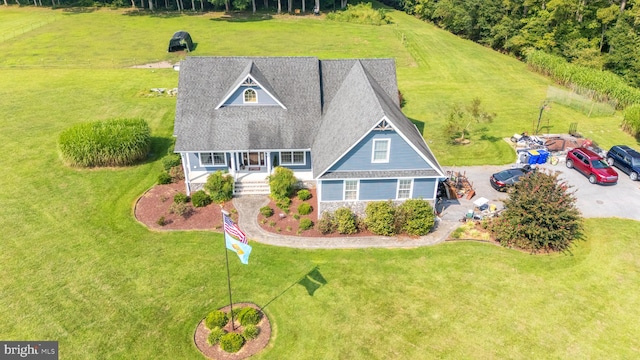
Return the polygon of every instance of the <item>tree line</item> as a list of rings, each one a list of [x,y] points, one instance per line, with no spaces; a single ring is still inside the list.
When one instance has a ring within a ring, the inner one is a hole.
[[[640,88],[640,0],[383,0],[386,4],[402,10],[419,18],[430,22],[459,36],[523,59],[528,49],[534,49],[562,57],[571,63],[601,70],[608,70],[621,76],[632,86]]]

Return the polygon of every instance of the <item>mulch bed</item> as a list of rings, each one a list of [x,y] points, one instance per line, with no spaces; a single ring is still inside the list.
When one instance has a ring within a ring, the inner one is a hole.
[[[258,310],[262,317],[260,321],[257,325],[259,332],[258,336],[254,339],[247,341],[241,349],[236,353],[228,353],[222,350],[219,345],[210,346],[207,342],[207,338],[211,331],[205,327],[204,318],[197,326],[194,336],[194,342],[196,346],[202,354],[211,359],[222,360],[237,360],[246,358],[252,356],[266,347],[269,341],[271,334],[271,327],[269,319],[256,304],[250,303],[238,303],[233,304],[234,308],[247,307],[252,307]],[[235,331],[232,330],[231,321],[223,328],[228,332],[242,333],[243,328],[236,323]],[[228,313],[230,310],[230,306],[219,309]]]

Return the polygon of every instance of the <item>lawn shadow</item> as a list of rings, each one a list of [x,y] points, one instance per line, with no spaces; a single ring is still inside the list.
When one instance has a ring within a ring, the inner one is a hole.
[[[417,127],[420,134],[424,136],[424,131],[425,123],[422,121],[411,118],[408,119]]]
[[[173,144],[173,139],[164,137],[151,137],[151,147],[146,159],[141,163],[146,163],[155,161],[162,158],[167,155],[169,150]]]
[[[233,12],[227,13],[220,17],[209,19],[212,21],[223,22],[221,21],[228,22],[253,22],[270,20],[273,18],[271,14],[265,13],[258,13],[254,14],[245,12]]]
[[[283,295],[289,290],[296,285],[300,285],[304,287],[307,291],[310,296],[313,296],[316,290],[328,283],[324,276],[320,272],[319,266],[315,266],[315,267],[305,274],[299,279],[294,282],[280,293],[260,308],[263,309],[267,307],[271,303]]]

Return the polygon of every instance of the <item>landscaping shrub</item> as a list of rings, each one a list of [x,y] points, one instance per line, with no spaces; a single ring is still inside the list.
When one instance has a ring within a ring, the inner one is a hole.
[[[300,215],[307,215],[311,213],[313,209],[311,205],[307,203],[303,203],[299,205],[297,210]]]
[[[189,200],[187,195],[183,193],[177,193],[174,197],[173,199],[174,203],[187,203],[188,201]]]
[[[640,137],[640,104],[636,104],[625,109],[624,114],[624,118],[622,124],[623,130],[635,137]]]
[[[155,222],[160,226],[165,226],[166,224],[166,220],[164,216],[162,216]]]
[[[251,324],[244,327],[242,335],[247,340],[255,339],[259,334],[259,328],[255,325],[251,325]]]
[[[341,207],[335,211],[333,216],[336,227],[337,232],[341,234],[355,234],[358,230],[356,224],[355,217],[350,208],[346,207]]]
[[[365,212],[366,216],[364,220],[367,228],[372,232],[379,235],[391,236],[396,234],[395,219],[395,209],[393,205],[390,201],[377,201],[375,202],[369,202],[366,207]]]
[[[565,251],[571,246],[572,241],[581,237],[582,225],[581,215],[576,206],[576,199],[573,193],[568,192],[569,186],[565,183],[559,183],[557,174],[539,171],[523,177],[512,187],[509,193],[509,198],[504,201],[505,210],[501,213],[500,217],[491,219],[487,226],[494,236],[504,246],[521,248],[532,252],[549,251]]]
[[[305,201],[311,198],[311,194],[309,190],[305,189],[302,189],[297,192],[297,196],[300,200]]]
[[[300,219],[300,215],[299,214],[295,214],[293,215],[294,219],[299,220]]]
[[[263,216],[267,217],[267,218],[272,216],[274,214],[274,210],[270,207],[268,206],[264,206],[260,208],[260,212]]]
[[[410,235],[422,236],[428,234],[434,226],[435,218],[434,209],[428,201],[421,199],[408,199],[397,208],[396,215],[397,219],[396,224],[403,231]]]
[[[220,310],[214,310],[207,314],[205,320],[205,324],[207,328],[212,330],[217,327],[222,328],[227,324],[229,320],[228,315],[224,312]]]
[[[243,307],[238,311],[237,318],[242,326],[253,325],[257,325],[260,320],[260,314],[258,310],[252,307]]]
[[[162,172],[158,177],[158,181],[157,179],[158,184],[168,184],[172,183],[173,180],[171,176],[166,172]]]
[[[168,171],[173,168],[181,165],[181,158],[179,154],[177,154],[173,153],[168,155],[162,159],[162,161],[163,167],[165,171]]]
[[[209,335],[207,339],[208,344],[213,346],[214,345],[218,344],[220,340],[223,335],[227,334],[227,331],[219,327],[214,327]]]
[[[370,3],[360,3],[356,5],[347,4],[347,10],[328,13],[326,19],[335,21],[346,22],[369,25],[382,25],[390,23],[390,21],[386,16],[384,9],[373,9],[372,4]]]
[[[237,352],[241,349],[244,344],[245,340],[240,334],[234,333],[226,333],[220,337],[220,341],[219,341],[221,349],[229,353],[233,353]]]
[[[169,209],[169,212],[177,215],[186,218],[192,215],[194,209],[188,204],[186,203],[174,203],[176,202],[172,203]]]
[[[178,165],[171,168],[170,168],[168,172],[172,179],[172,182],[176,182],[184,179],[184,174],[182,166]]]
[[[233,196],[233,191],[234,181],[233,177],[223,173],[222,171],[216,171],[208,176],[206,184],[204,185],[204,189],[209,192],[211,198],[213,202],[220,203],[231,200]]]
[[[276,205],[277,207],[285,212],[287,212],[289,211],[289,207],[291,203],[291,199],[287,197],[283,197],[285,198],[280,198],[276,200]]]
[[[192,194],[191,199],[193,206],[198,207],[204,207],[210,204],[212,201],[211,197],[203,190],[198,190]]]
[[[336,231],[336,227],[333,214],[327,211],[324,211],[321,216],[321,217],[318,221],[318,230],[323,234],[328,234],[332,233]]]
[[[273,174],[269,176],[269,181],[271,196],[274,200],[277,200],[290,197],[294,189],[294,185],[298,182],[297,181],[293,174],[293,171],[287,168],[281,167],[276,167]]]
[[[68,164],[72,166],[88,167],[105,166],[122,166],[131,165],[147,158],[151,145],[151,133],[147,122],[141,119],[113,119],[109,120],[77,124],[62,132],[58,143],[62,158]]]
[[[299,227],[300,230],[307,230],[313,228],[314,224],[311,219],[307,218],[304,218],[300,220]]]

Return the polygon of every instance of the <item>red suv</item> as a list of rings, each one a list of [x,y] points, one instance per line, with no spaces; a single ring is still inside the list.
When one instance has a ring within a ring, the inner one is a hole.
[[[569,168],[574,168],[588,177],[590,183],[608,183],[613,184],[617,183],[618,177],[617,173],[602,157],[590,150],[585,148],[577,148],[568,152],[566,160],[566,166]]]

